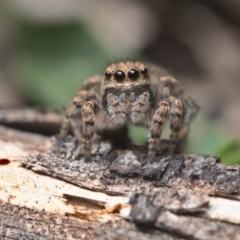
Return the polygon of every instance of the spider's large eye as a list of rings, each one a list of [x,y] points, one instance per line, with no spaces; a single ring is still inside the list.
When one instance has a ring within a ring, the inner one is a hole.
[[[110,79],[111,75],[112,75],[111,72],[107,71],[105,73],[105,77],[108,79]]]
[[[142,70],[141,68],[141,73],[144,75],[146,75],[148,71],[147,68],[143,68]]]
[[[123,71],[119,70],[114,73],[114,78],[115,76],[116,81],[121,82],[125,80],[125,73]]]
[[[128,78],[133,81],[137,80],[139,76],[139,72],[135,69],[130,69],[132,70],[129,70],[128,74]]]

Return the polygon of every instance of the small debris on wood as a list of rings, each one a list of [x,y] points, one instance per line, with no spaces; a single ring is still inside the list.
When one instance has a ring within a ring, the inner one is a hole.
[[[0,165],[6,165],[10,163],[10,160],[6,158],[0,158]]]

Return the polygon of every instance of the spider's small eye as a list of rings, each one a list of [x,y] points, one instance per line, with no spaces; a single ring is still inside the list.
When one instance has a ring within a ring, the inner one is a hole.
[[[124,81],[125,77],[125,73],[123,71],[119,70],[114,73],[114,78],[115,76],[116,81],[120,82]]]
[[[105,72],[105,76],[108,80],[110,78],[112,74],[110,73],[112,72],[107,71]]]
[[[135,69],[130,69],[132,70],[129,70],[128,74],[128,78],[133,81],[137,80],[139,76],[139,72]]]
[[[146,75],[148,71],[147,68],[143,68],[142,70],[141,68],[141,73],[144,75]]]

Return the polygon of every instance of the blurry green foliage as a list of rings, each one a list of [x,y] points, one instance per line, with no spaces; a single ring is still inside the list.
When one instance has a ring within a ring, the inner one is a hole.
[[[136,126],[131,124],[131,125],[128,126],[129,135],[130,135],[132,141],[137,145],[141,145],[145,144],[148,140],[148,131],[149,133],[148,129],[142,127]]]
[[[29,101],[44,107],[58,108],[63,109],[77,91],[82,82],[91,75],[100,73],[104,67],[106,62],[117,57],[100,47],[96,41],[89,35],[85,28],[78,25],[69,25],[56,27],[46,26],[33,26],[22,24],[19,26],[20,38],[19,51],[12,67],[18,87],[22,90],[27,97]],[[210,121],[200,114],[195,122],[193,122],[186,152],[201,153],[219,155],[225,164],[240,164],[240,149],[236,141],[230,138],[226,134],[221,131],[221,126]],[[139,145],[146,143],[147,140],[148,130],[131,125],[128,129],[133,142]],[[164,131],[168,128],[167,126]]]
[[[237,141],[238,140],[232,139],[228,141],[226,141],[221,147],[220,145],[217,152],[216,150],[216,155],[221,156],[223,162],[229,165],[240,164],[240,150],[239,145]]]
[[[42,106],[58,108],[66,105],[74,95],[83,81],[91,75],[101,73],[105,62],[113,57],[112,54],[103,49],[92,39],[84,28],[77,25],[71,25],[55,27],[47,26],[43,27],[39,26],[38,27],[21,24],[18,31],[21,33],[20,45],[20,49],[14,63],[14,71],[18,86],[23,90],[30,101],[35,102]]]
[[[201,113],[200,113],[196,120],[193,122],[186,151],[186,152],[201,153],[215,155],[220,156],[223,162],[229,165],[240,164],[240,149],[238,144],[236,140],[229,136],[222,129],[221,125],[216,122],[213,122],[208,119]]]

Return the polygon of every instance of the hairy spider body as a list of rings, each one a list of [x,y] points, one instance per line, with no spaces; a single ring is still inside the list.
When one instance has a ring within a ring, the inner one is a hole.
[[[183,85],[165,70],[157,66],[136,61],[122,61],[113,63],[106,67],[104,75],[98,75],[90,78],[85,81],[77,95],[73,99],[66,111],[65,119],[62,125],[60,134],[63,139],[68,133],[70,125],[72,126],[75,134],[79,141],[84,143],[84,153],[85,157],[90,157],[91,153],[91,146],[92,138],[95,132],[102,132],[105,130],[112,130],[124,127],[127,123],[131,123],[149,128],[148,158],[153,158],[156,154],[156,152],[165,122],[170,119],[170,131],[169,152],[175,152],[177,144],[180,148],[184,145],[189,129],[189,125],[198,112],[199,108],[191,97],[185,93]]]

